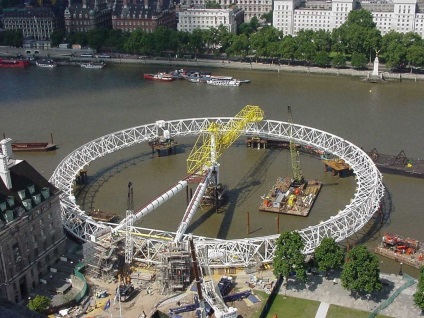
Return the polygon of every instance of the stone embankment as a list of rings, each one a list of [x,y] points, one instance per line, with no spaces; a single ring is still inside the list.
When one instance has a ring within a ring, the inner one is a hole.
[[[370,76],[372,70],[357,70],[349,68],[340,69],[303,66],[297,66],[256,63],[257,62],[248,63],[217,59],[166,59],[140,58],[136,55],[120,54],[115,54],[116,58],[111,58],[105,59],[106,63],[123,64],[165,65],[171,68],[193,68],[197,67],[214,68],[224,68],[266,71],[286,73],[303,73],[319,75],[345,76],[361,78],[365,80]],[[404,80],[413,81],[424,81],[424,74],[402,73],[395,73],[387,71],[384,67],[384,65],[380,65],[380,75],[387,81],[400,81]],[[0,47],[0,57],[15,57],[18,55],[26,56],[25,49],[19,48]],[[40,49],[36,56],[39,58],[59,58],[64,59],[63,55],[64,51],[57,49],[52,49],[46,50]],[[77,57],[67,58],[74,61],[80,59]]]

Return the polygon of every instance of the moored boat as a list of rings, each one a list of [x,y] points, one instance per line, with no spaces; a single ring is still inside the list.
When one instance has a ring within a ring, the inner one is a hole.
[[[151,80],[163,81],[167,82],[175,80],[174,79],[174,78],[171,74],[163,73],[157,73],[155,74],[144,74],[144,79]]]
[[[51,60],[43,60],[39,61],[36,61],[36,65],[40,67],[48,68],[52,68],[57,67],[57,63],[55,61]]]
[[[57,148],[55,144],[46,142],[22,142],[18,143],[12,143],[12,150],[15,152],[20,152],[24,151],[31,152],[39,152],[55,150]]]
[[[221,86],[240,86],[240,82],[237,80],[231,77],[223,76],[212,76],[205,82],[210,85]]]
[[[86,63],[81,63],[81,68],[92,69],[103,69],[105,67],[105,63],[93,63],[90,62]]]
[[[0,58],[0,68],[23,68],[28,66],[29,65],[29,61],[25,60],[7,59],[4,59]]]

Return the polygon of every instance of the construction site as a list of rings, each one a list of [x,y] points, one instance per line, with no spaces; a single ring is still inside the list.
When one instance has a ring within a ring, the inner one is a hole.
[[[157,286],[157,292],[164,297],[177,294],[186,291],[195,280],[197,297],[195,302],[186,308],[186,311],[199,310],[202,316],[213,311],[216,317],[237,318],[237,309],[226,305],[227,302],[245,298],[251,294],[246,291],[224,300],[229,291],[229,287],[219,289],[220,284],[214,282],[213,273],[209,267],[211,253],[206,249],[195,249],[192,239],[182,240],[193,216],[197,209],[211,209],[216,211],[225,204],[227,186],[221,183],[219,177],[219,165],[217,161],[224,151],[234,143],[247,125],[263,119],[263,111],[258,107],[249,105],[236,115],[236,119],[222,126],[215,123],[211,124],[202,135],[200,135],[187,160],[187,177],[176,185],[178,191],[189,183],[198,183],[195,193],[190,193],[186,211],[175,236],[159,247],[150,248],[146,235],[138,232],[133,223],[152,211],[175,191],[169,190],[140,209],[134,209],[133,196],[133,185],[129,181],[126,216],[115,228],[98,234],[94,239],[83,244],[84,262],[88,276],[117,285],[115,293],[121,302],[131,301],[135,291],[146,290],[147,294],[152,293],[153,285]],[[176,143],[170,140],[168,131],[164,130],[162,137],[149,143],[153,150],[162,151],[174,147]],[[151,254],[154,250],[156,254],[153,261]],[[219,272],[228,270],[222,267]],[[195,254],[199,253],[199,261]],[[232,274],[237,271],[233,267]]]
[[[289,147],[291,158],[293,177],[279,177],[276,182],[268,193],[262,197],[262,201],[259,207],[260,211],[293,215],[302,216],[308,216],[321,189],[322,183],[317,180],[306,180],[302,173],[299,153],[298,148],[293,139],[291,126],[293,121],[291,109],[289,105],[288,111],[290,127],[290,134]]]

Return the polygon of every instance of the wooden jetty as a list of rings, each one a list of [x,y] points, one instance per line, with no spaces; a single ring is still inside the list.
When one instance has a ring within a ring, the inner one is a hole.
[[[156,138],[148,143],[152,150],[152,154],[154,155],[155,150],[159,158],[164,152],[166,156],[167,155],[176,154],[176,148],[177,142],[173,139],[172,138],[168,139]]]
[[[300,216],[308,216],[318,194],[322,187],[322,182],[315,180],[310,180],[294,187],[289,176],[284,178],[278,178],[273,188],[269,191],[268,195],[264,196],[262,202],[259,207],[259,211],[284,214]]]
[[[368,154],[373,161],[381,172],[395,174],[403,175],[413,177],[424,178],[424,160],[416,159],[412,159],[406,156],[404,150],[400,151],[398,155],[392,155],[380,154],[375,147]]]
[[[322,159],[323,164],[324,163],[325,167],[325,171],[330,171],[332,172],[334,176],[343,177],[351,176],[353,172],[349,165],[342,159],[338,158],[334,158],[332,159]]]
[[[390,234],[386,233],[383,237],[381,243],[376,247],[374,251],[378,254],[394,260],[397,262],[411,266],[415,268],[419,268],[424,265],[424,249],[420,242],[416,240],[408,238],[404,238],[398,235],[394,234]]]
[[[289,149],[290,147],[290,142],[288,141],[269,139],[258,137],[250,137],[246,139],[246,146],[249,148],[265,149],[267,148],[271,149],[276,148]],[[296,143],[296,147],[298,150],[301,146],[297,144]]]

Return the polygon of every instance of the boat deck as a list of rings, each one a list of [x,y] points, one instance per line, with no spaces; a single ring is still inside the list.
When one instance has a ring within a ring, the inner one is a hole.
[[[27,143],[24,142],[20,143],[12,143],[12,149],[14,152],[25,151],[31,152],[40,151],[49,151],[54,150],[58,147],[55,144],[46,142],[29,142]]]
[[[315,180],[310,180],[298,187],[291,187],[291,180],[288,176],[284,178],[278,178],[275,184],[268,194],[263,200],[259,207],[259,211],[267,212],[300,216],[308,216],[317,197],[322,187],[322,182]]]

